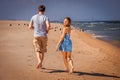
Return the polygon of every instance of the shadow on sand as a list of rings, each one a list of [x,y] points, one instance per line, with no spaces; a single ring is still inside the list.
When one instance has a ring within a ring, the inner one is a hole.
[[[90,74],[90,72],[86,72],[74,71],[73,74],[74,75],[80,76],[85,75],[93,76],[104,77],[109,77],[116,78],[120,78],[120,76],[111,75],[102,73],[95,73],[91,72]],[[43,68],[49,71],[47,72],[50,73],[58,73],[67,72],[65,70],[61,70],[49,69]]]

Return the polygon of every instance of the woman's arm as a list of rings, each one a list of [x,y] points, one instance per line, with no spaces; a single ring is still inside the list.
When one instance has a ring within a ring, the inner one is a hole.
[[[64,27],[63,32],[56,46],[56,51],[58,51],[58,49],[65,36],[66,32],[65,34],[66,30],[66,27],[65,29]]]

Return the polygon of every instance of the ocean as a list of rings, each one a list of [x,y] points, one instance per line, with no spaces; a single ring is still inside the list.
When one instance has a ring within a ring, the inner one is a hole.
[[[75,28],[80,29],[81,29],[85,32],[92,34],[93,37],[96,38],[103,40],[112,44],[113,45],[118,46],[116,47],[120,47],[120,22],[118,21],[74,21],[72,24]]]

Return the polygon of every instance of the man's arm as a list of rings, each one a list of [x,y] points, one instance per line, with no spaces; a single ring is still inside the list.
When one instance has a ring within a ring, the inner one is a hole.
[[[50,28],[50,22],[48,21],[46,22],[47,30],[47,34],[49,32]]]
[[[30,21],[29,26],[28,28],[32,30],[34,29],[33,22],[31,22]]]

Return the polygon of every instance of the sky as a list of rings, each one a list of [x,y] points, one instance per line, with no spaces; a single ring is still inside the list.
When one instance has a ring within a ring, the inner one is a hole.
[[[54,20],[61,21],[65,18],[63,17],[69,17],[74,21],[96,21],[108,20],[106,21],[119,20],[120,22],[120,0],[0,0],[0,20],[6,20],[10,19],[15,20],[30,20],[32,16],[38,13],[38,6],[42,4],[46,6],[46,10],[45,15],[52,21],[56,21]]]

